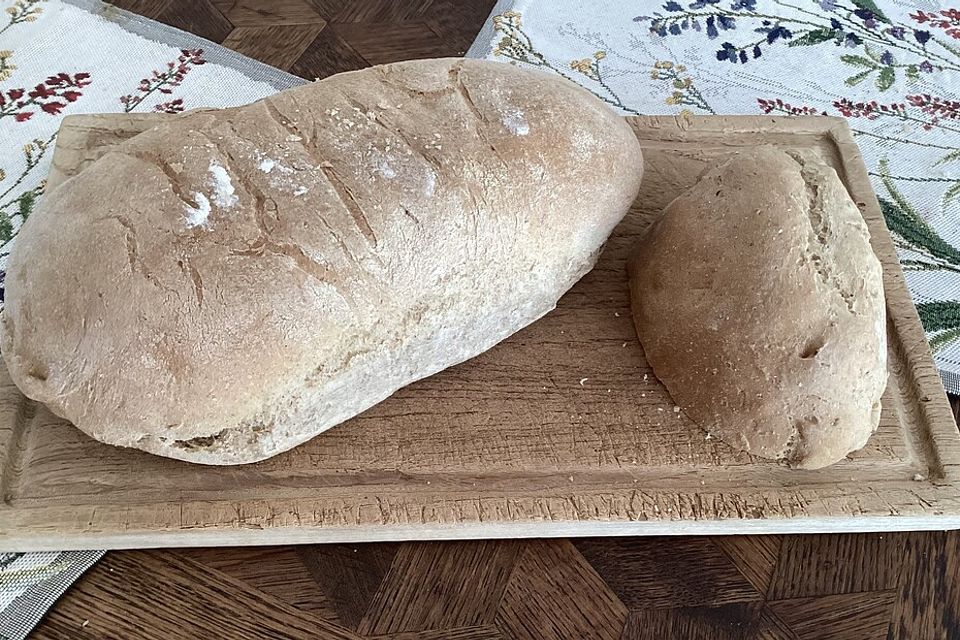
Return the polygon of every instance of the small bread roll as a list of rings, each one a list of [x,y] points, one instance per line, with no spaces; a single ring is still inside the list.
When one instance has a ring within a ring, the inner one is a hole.
[[[762,148],[738,154],[703,175],[694,187],[671,202],[629,262],[633,316],[648,361],[682,410],[702,428],[737,449],[802,468],[824,467],[863,447],[879,423],[880,401],[887,380],[885,314],[881,265],[870,248],[868,228],[835,171],[811,155]]]

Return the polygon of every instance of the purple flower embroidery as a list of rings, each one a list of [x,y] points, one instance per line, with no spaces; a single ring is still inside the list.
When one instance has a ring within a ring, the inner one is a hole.
[[[884,32],[899,40],[905,40],[906,29],[901,26],[897,26],[891,28],[885,29]]]

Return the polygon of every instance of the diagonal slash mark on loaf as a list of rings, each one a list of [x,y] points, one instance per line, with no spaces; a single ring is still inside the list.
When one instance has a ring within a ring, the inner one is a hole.
[[[353,219],[357,227],[365,238],[375,247],[377,246],[377,238],[362,209],[356,200],[352,192],[332,169],[329,162],[318,156],[311,140],[307,142],[304,135],[291,120],[282,114],[270,98],[266,98],[263,103],[270,117],[283,127],[301,146],[311,158],[315,166],[319,168],[325,176],[336,194]]]

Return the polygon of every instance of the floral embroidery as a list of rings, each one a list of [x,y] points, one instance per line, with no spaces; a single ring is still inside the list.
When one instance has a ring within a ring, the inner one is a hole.
[[[10,16],[8,23],[0,30],[0,34],[13,26],[22,23],[35,21],[42,12],[42,8],[38,5],[44,0],[17,0],[4,11]]]
[[[960,10],[951,7],[950,9],[942,10],[937,14],[919,11],[909,16],[921,24],[928,24],[932,27],[943,29],[945,33],[955,39],[960,39]]]
[[[173,114],[183,112],[185,108],[182,98],[176,98],[174,100],[157,104],[154,108],[154,111]]]
[[[764,48],[779,43],[789,47],[827,45],[861,50],[862,54],[841,55],[839,60],[857,69],[845,82],[853,87],[872,76],[879,91],[886,91],[895,83],[898,73],[915,79],[919,74],[945,70],[960,71],[960,51],[932,36],[929,30],[916,28],[914,24],[895,24],[870,0],[823,0],[817,4],[825,13],[818,13],[782,0],[774,0],[777,6],[796,11],[790,15],[779,16],[757,11],[756,0],[735,0],[723,5],[719,0],[696,0],[685,7],[672,0],[662,6],[664,12],[633,18],[638,22],[646,22],[650,32],[665,38],[677,36],[689,31],[704,32],[709,40],[716,40],[722,33],[739,31],[743,25],[754,35],[739,43],[724,40],[715,53],[717,60],[738,64],[746,64],[761,57]],[[910,16],[918,23],[944,29],[953,38],[960,38],[960,11],[948,8],[938,15],[919,12]]]
[[[12,57],[12,51],[8,50],[0,50],[0,82],[7,80],[11,76],[13,71],[18,67],[9,61]]]
[[[12,116],[18,122],[23,122],[29,119],[36,113],[31,107],[38,107],[42,111],[50,115],[58,115],[71,102],[75,102],[82,94],[82,89],[91,83],[90,73],[79,73],[72,75],[61,72],[47,79],[30,90],[23,88],[14,88],[0,93],[0,119]]]
[[[672,93],[664,102],[669,105],[680,105],[691,106],[711,114],[716,113],[703,96],[695,87],[692,78],[688,75],[683,75],[687,70],[685,66],[671,61],[656,61],[650,75],[651,79],[664,81],[673,89]]]
[[[506,58],[515,63],[522,63],[547,69],[573,82],[577,82],[574,78],[549,61],[546,57],[535,48],[529,36],[523,31],[521,15],[515,11],[508,11],[501,15],[493,17],[494,30],[504,35],[493,50],[493,56]],[[570,61],[569,68],[596,83],[597,89],[586,86],[593,94],[605,102],[629,113],[638,114],[639,112],[626,105],[606,81],[601,65],[606,56],[605,51],[596,51],[591,57]]]
[[[46,182],[42,181],[35,187],[14,195],[15,190],[23,183],[53,145],[56,133],[45,139],[35,139],[23,146],[24,168],[10,186],[0,192],[0,246],[5,247],[0,253],[0,260],[8,255],[10,241],[16,236],[16,229],[25,222],[31,213],[35,204],[42,193]],[[0,184],[6,179],[6,172],[0,169]]]
[[[764,114],[777,113],[788,115],[802,115],[806,116],[813,115],[827,115],[826,111],[819,111],[813,107],[805,106],[794,106],[785,102],[779,98],[769,100],[761,98],[757,98],[758,105]]]
[[[172,91],[171,87],[178,87],[192,68],[206,63],[202,49],[183,49],[177,60],[168,62],[165,71],[154,70],[149,77],[141,79],[136,93],[123,96],[118,99],[124,107],[124,112],[129,112],[134,109],[149,96],[155,92],[170,95]]]
[[[919,108],[924,113],[933,116],[931,120],[923,126],[928,130],[937,125],[941,118],[953,120],[960,119],[960,101],[941,98],[927,94],[921,95],[907,95],[905,99],[913,106]]]

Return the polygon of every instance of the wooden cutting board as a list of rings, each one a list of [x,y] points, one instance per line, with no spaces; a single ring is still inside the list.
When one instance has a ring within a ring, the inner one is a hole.
[[[553,536],[814,532],[959,528],[960,520],[960,438],[857,147],[842,119],[822,118],[712,117],[630,119],[644,148],[647,168],[640,198],[613,235],[597,267],[564,297],[554,312],[475,359],[402,389],[387,401],[291,451],[260,463],[237,467],[204,467],[100,444],[21,395],[0,370],[1,550],[21,550]],[[836,167],[869,224],[875,251],[883,263],[888,312],[890,377],[880,427],[863,450],[826,470],[800,471],[731,450],[674,410],[674,404],[645,361],[630,316],[625,257],[647,224],[709,164],[732,150],[761,144],[814,149]],[[48,189],[75,174],[109,148],[169,115],[73,115],[61,126]]]

